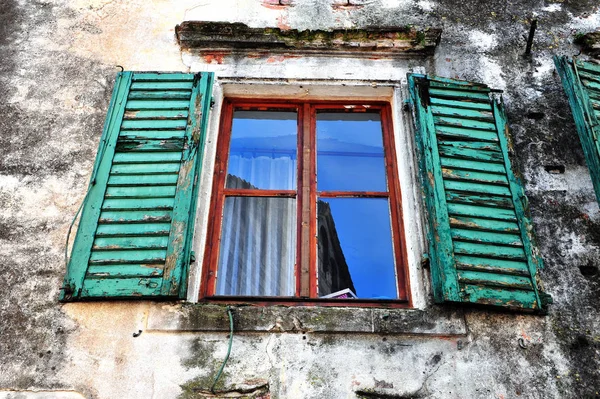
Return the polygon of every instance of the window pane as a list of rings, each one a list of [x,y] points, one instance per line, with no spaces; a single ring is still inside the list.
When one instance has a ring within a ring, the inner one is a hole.
[[[322,191],[387,191],[381,121],[378,113],[317,113],[317,190]]]
[[[318,296],[324,296],[349,288],[358,298],[397,299],[396,279],[388,199],[382,198],[323,198],[318,201]]]
[[[296,238],[296,200],[292,198],[246,197],[226,197],[224,206],[216,291],[216,295],[281,296],[293,296],[295,292],[295,280],[294,273]]]
[[[270,189],[291,190],[296,189],[297,129],[297,112],[261,111],[234,111],[226,188]]]

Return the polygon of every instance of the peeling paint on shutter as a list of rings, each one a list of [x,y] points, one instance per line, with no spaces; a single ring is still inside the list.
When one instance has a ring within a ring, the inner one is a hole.
[[[123,72],[118,75],[90,185],[73,248],[61,300],[115,297],[185,297],[197,190],[196,182],[203,152],[203,140],[212,87],[212,73],[198,74]]]
[[[568,97],[570,105],[592,180],[598,202],[600,203],[600,144],[599,140],[600,132],[600,65],[569,58],[555,56],[554,61],[561,78],[564,89]]]
[[[428,213],[429,231],[428,235],[434,296],[436,302],[461,302],[542,311],[552,299],[538,289],[537,269],[542,263],[532,244],[531,224],[527,212],[527,204],[522,185],[512,172],[509,156],[510,146],[506,121],[501,102],[491,100],[491,90],[485,85],[421,75],[409,74],[409,86],[416,119],[420,166]]]

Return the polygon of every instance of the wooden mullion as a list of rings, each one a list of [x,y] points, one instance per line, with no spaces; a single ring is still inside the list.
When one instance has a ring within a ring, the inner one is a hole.
[[[300,297],[306,298],[317,295],[311,288],[311,269],[314,269],[312,260],[314,251],[310,251],[314,240],[311,239],[311,235],[314,235],[315,224],[312,220],[311,215],[311,209],[316,207],[316,200],[313,201],[314,193],[313,188],[315,179],[313,173],[314,167],[312,166],[314,157],[313,150],[313,139],[314,131],[312,125],[312,121],[311,108],[309,104],[304,104],[302,108],[301,130],[302,142],[302,179],[300,189],[301,193],[300,216],[299,221],[301,225],[299,245],[300,249],[299,265],[300,277]],[[315,201],[315,206],[311,203]]]

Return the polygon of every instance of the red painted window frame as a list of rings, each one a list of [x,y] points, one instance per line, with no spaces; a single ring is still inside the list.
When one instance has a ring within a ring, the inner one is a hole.
[[[386,102],[362,101],[354,99],[346,101],[330,101],[256,100],[240,98],[226,98],[223,103],[217,146],[208,228],[199,295],[199,301],[237,303],[335,306],[386,307],[412,307],[408,275],[407,254],[402,213],[402,200],[398,172],[390,104]],[[389,198],[393,246],[396,268],[398,299],[392,300],[368,299],[321,299],[317,297],[317,220],[316,216],[317,194],[321,197],[344,197]],[[224,199],[230,195],[296,198],[297,202],[296,284],[295,297],[215,296],[215,292]],[[388,186],[388,192],[332,192],[316,193],[316,112],[323,109],[346,112],[362,112],[378,110],[381,116],[386,174]],[[225,188],[233,116],[234,110],[295,110],[298,116],[297,190],[264,190],[230,189]]]

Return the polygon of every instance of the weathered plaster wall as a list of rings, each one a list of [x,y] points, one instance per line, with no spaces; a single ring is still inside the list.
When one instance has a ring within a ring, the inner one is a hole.
[[[518,315],[488,310],[466,310],[429,306],[427,314],[412,319],[404,313],[393,313],[372,326],[375,333],[341,328],[351,316],[333,313],[313,314],[284,308],[254,313],[266,331],[252,332],[256,318],[235,334],[232,355],[219,388],[253,389],[268,384],[272,398],[355,398],[358,391],[371,398],[597,398],[600,385],[600,214],[564,93],[551,61],[552,54],[576,54],[579,50],[571,44],[574,33],[600,27],[600,12],[596,1],[549,1],[355,0],[352,7],[336,0],[293,1],[291,7],[246,0],[196,1],[1,1],[0,6],[0,243],[0,398],[143,398],[198,397],[209,387],[227,349],[227,315],[224,309],[202,309],[170,303],[130,302],[59,304],[56,299],[65,269],[63,250],[68,227],[84,195],[118,64],[132,70],[209,70],[228,77],[402,80],[407,69],[421,67],[441,75],[480,81],[505,91],[509,119],[545,266],[541,274],[546,290],[555,297],[549,316]],[[174,37],[174,25],[186,19],[239,22],[258,27],[317,29],[412,25],[443,27],[442,42],[431,60],[345,60],[341,62],[313,59],[259,57],[251,60],[219,54],[202,57],[179,50]],[[531,17],[539,19],[532,57],[522,57]],[[206,317],[206,324],[189,323],[188,314],[198,315]],[[563,174],[548,173],[556,164],[566,167]],[[233,312],[242,318],[244,309]]]

